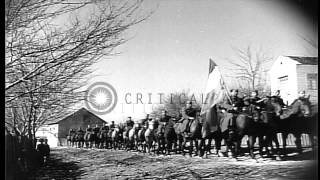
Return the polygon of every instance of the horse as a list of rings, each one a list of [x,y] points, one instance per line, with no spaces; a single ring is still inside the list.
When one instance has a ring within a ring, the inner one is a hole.
[[[69,146],[74,147],[75,141],[76,132],[73,130],[71,130],[67,136],[67,146]]]
[[[217,107],[216,105],[211,108],[210,108],[208,112],[202,114],[201,118],[202,122],[201,135],[200,144],[198,149],[200,150],[200,155],[202,158],[205,154],[206,157],[209,152],[210,154],[212,140],[216,141],[215,142],[216,151],[215,153],[219,156],[224,156],[221,152],[221,142],[222,140],[221,125],[220,121],[222,117],[223,117],[221,113],[218,113]],[[205,144],[206,139],[207,140],[208,140],[207,144]]]
[[[147,130],[145,132],[144,137],[145,135],[145,139],[147,150],[147,152],[150,154],[151,153],[151,149],[155,147],[153,145],[155,138],[155,131],[158,126],[158,122],[154,120],[150,121],[148,121],[148,123]]]
[[[86,148],[92,148],[95,141],[95,137],[94,133],[90,131],[86,131],[84,136],[84,140],[86,145]]]
[[[107,129],[101,129],[98,134],[97,137],[97,138],[99,142],[99,148],[107,148],[107,141],[109,128],[105,128]]]
[[[140,124],[138,123],[134,123],[134,126],[129,130],[128,134],[128,138],[127,145],[129,149],[130,150],[137,149],[136,143],[137,135],[138,131],[140,127]]]
[[[182,145],[181,148],[182,154],[185,155],[185,153],[184,149],[186,148],[186,144],[189,140],[190,143],[189,148],[189,155],[192,156],[193,146],[193,142],[195,142],[195,144],[196,150],[195,155],[198,155],[199,150],[198,141],[199,140],[201,139],[201,127],[199,119],[197,118],[193,119],[191,118],[189,119],[183,119],[181,123],[177,123],[174,127],[176,129],[175,132],[177,132],[178,136],[182,137],[183,139]],[[189,127],[187,127],[187,124],[189,124]],[[189,131],[187,131],[187,128],[189,128]]]
[[[297,149],[298,153],[300,154],[302,153],[301,136],[303,133],[308,134],[311,141],[313,147],[314,142],[313,138],[317,133],[317,125],[318,117],[317,119],[318,113],[316,112],[312,113],[311,110],[311,105],[308,100],[303,100],[297,99],[299,100],[294,101],[291,106],[287,109],[285,109],[280,117],[280,132],[282,133],[283,147],[283,153],[286,154],[286,140],[289,133],[293,134],[296,139],[295,142]]]
[[[236,127],[236,130],[234,135],[235,139],[234,144],[235,142],[235,156],[238,156],[241,148],[241,141],[245,134],[248,136],[248,147],[251,158],[255,158],[254,151],[254,146],[256,138],[258,137],[259,143],[259,153],[262,157],[263,153],[263,148],[265,147],[268,155],[270,155],[268,148],[268,146],[272,146],[272,141],[276,140],[277,124],[277,118],[280,114],[281,110],[281,106],[270,98],[269,97],[264,100],[264,106],[262,110],[261,107],[257,107],[253,105],[250,105],[246,107],[243,107],[242,112],[238,116],[235,123]],[[277,152],[279,152],[279,147],[277,144]],[[263,138],[266,137],[266,139]]]
[[[176,144],[177,139],[177,135],[176,135],[174,127],[174,123],[172,119],[173,118],[170,118],[168,123],[165,124],[164,131],[165,146],[165,150],[167,155],[170,155],[170,151],[173,149],[171,148],[176,147],[177,143]],[[177,149],[175,148],[175,152]]]
[[[272,142],[274,141],[276,145],[276,152],[277,158],[280,158],[279,153],[279,143],[277,137],[277,132],[279,128],[278,124],[280,119],[280,115],[282,111],[282,108],[280,104],[273,98],[268,97],[264,102],[264,106],[261,112],[260,119],[264,126],[263,131],[266,138],[263,145],[266,149],[267,155],[270,155],[268,147],[271,147],[273,150]]]
[[[165,148],[165,140],[164,133],[166,122],[160,122],[157,129],[156,128],[154,135],[155,133],[155,141],[157,145],[156,153],[159,154],[161,151],[162,153],[162,155]]]
[[[139,130],[137,134],[136,142],[137,146],[137,150],[139,151],[139,147],[141,147],[141,151],[146,152],[145,143],[145,137],[144,135],[147,129],[147,125],[145,124],[143,124],[141,128]]]
[[[123,144],[123,136],[124,128],[123,124],[120,124],[116,126],[111,133],[111,136],[112,146],[114,150],[118,149],[118,151],[121,147],[122,142]]]
[[[173,125],[174,131],[176,135],[176,141],[177,141],[175,149],[176,153],[182,153],[183,147],[182,148],[183,140],[183,136],[181,131],[180,124],[182,124],[182,122],[178,122],[180,121],[177,122]]]
[[[75,138],[75,142],[76,142],[78,148],[82,148],[84,145],[85,140],[84,139],[84,132],[82,131],[78,132],[80,131],[76,132]]]

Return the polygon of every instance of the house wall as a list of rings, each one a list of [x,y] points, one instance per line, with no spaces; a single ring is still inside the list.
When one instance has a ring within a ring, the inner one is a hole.
[[[80,127],[84,130],[86,129],[88,125],[94,126],[97,124],[100,126],[102,126],[105,121],[97,117],[86,111],[81,111],[79,112],[74,114],[74,115],[67,118],[66,119],[59,122],[59,127],[58,138],[62,141],[64,141],[65,140],[60,138],[66,138],[69,132],[70,128],[77,129]]]
[[[50,147],[57,147],[59,145],[58,138],[58,124],[53,124],[55,125],[44,125],[40,127],[39,128],[36,132],[36,137],[46,137],[48,139],[48,143]]]
[[[295,61],[289,58],[284,56],[280,56],[275,62],[271,68],[269,72],[270,77],[271,91],[273,92],[277,90],[280,90],[280,94],[283,99],[285,103],[291,104],[296,98],[298,93],[297,76],[297,72],[296,65],[299,64]],[[279,80],[280,77],[285,77],[283,76],[288,76],[288,80],[284,82],[281,83]]]
[[[305,65],[299,64],[301,65],[297,65],[297,79],[298,85],[297,83],[298,88],[298,92],[304,90],[305,90],[306,94],[309,95],[310,95],[310,100],[312,104],[317,104],[318,102],[318,89],[313,89],[315,90],[308,89],[308,85],[307,76],[308,73],[314,73],[318,74],[318,66],[316,65]]]

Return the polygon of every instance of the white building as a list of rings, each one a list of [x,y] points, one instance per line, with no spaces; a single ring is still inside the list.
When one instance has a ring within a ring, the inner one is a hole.
[[[57,147],[59,145],[58,134],[58,124],[55,124],[51,125],[44,125],[40,127],[39,128],[36,133],[36,137],[42,137],[48,139],[48,143],[50,147]]]
[[[308,96],[310,94],[310,101],[314,104],[318,104],[318,57],[307,57],[285,56],[279,56],[272,66],[269,72],[270,74],[271,91],[274,92],[277,90],[280,90],[280,94],[283,99],[285,103],[290,105],[298,96],[298,92],[304,90]]]

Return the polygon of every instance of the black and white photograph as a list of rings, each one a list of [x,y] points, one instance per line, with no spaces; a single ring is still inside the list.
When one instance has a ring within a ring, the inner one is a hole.
[[[318,179],[318,0],[5,0],[5,180],[138,180],[142,179],[157,180],[313,180]]]

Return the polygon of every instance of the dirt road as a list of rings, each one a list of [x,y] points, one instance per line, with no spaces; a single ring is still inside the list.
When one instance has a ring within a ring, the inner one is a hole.
[[[62,148],[52,149],[52,155],[46,166],[44,167],[35,174],[35,179],[39,180],[77,179],[86,179],[90,180],[99,179],[174,179],[241,179],[249,180],[264,179],[300,179],[317,179],[317,161],[309,159],[310,153],[305,153],[304,155],[288,158],[282,161],[268,160],[255,161],[245,157],[238,160],[226,158],[218,157],[211,155],[206,159],[195,157],[183,157],[182,155],[160,156],[154,156],[141,153],[121,151],[90,149]]]

